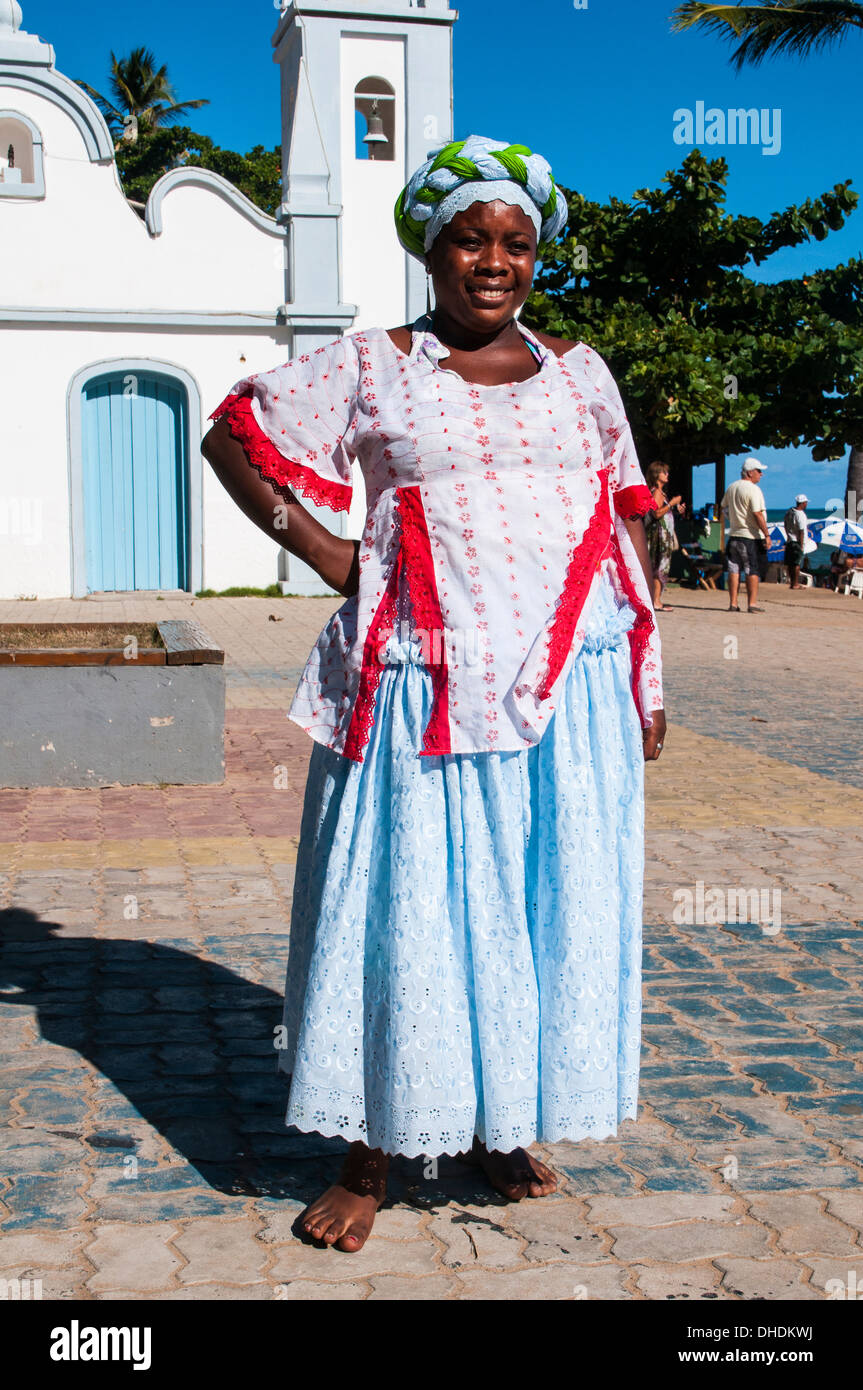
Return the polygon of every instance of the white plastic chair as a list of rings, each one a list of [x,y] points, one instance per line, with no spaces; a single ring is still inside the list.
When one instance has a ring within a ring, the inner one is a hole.
[[[810,587],[814,587],[814,577],[811,573],[800,571],[799,576],[799,582],[808,588]]]
[[[863,600],[863,570],[854,570],[851,574],[849,582],[844,590],[845,596],[854,593]]]

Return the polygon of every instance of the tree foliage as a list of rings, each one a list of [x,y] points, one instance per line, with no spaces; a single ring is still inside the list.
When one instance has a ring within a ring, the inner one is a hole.
[[[165,65],[157,67],[154,52],[140,46],[121,59],[111,52],[110,100],[83,81],[78,82],[98,104],[115,140],[116,163],[123,188],[129,200],[144,205],[154,184],[165,172],[180,165],[205,168],[224,176],[266,213],[274,214],[281,201],[281,150],[279,145],[268,151],[260,144],[244,155],[218,146],[210,138],[176,122],[191,110],[210,104],[206,99],[178,102]]]
[[[725,210],[728,163],[693,152],[654,189],[639,189],[630,203],[616,198],[602,205],[564,188],[569,204],[568,227],[547,252],[524,311],[525,322],[537,329],[591,344],[608,362],[620,386],[643,463],[658,458],[683,467],[714,461],[725,454],[806,444],[818,460],[838,458],[863,432],[863,263],[858,258],[831,270],[769,284],[753,279],[745,269],[763,265],[780,250],[825,237],[842,227],[858,200],[848,181],[763,220],[753,216],[733,216]]]
[[[208,137],[181,126],[169,126],[139,135],[136,143],[120,146],[115,157],[123,189],[130,199],[144,203],[156,181],[168,170],[179,165],[206,168],[225,177],[265,212],[274,215],[282,199],[281,184],[281,149],[279,145],[268,151],[260,144],[245,154],[221,148]]]

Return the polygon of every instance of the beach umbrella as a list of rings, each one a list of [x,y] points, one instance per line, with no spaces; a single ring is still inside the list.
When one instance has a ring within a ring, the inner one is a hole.
[[[819,544],[839,549],[853,555],[863,554],[863,526],[839,517],[832,517],[808,523],[808,533],[816,539]]]
[[[787,538],[787,533],[784,526],[780,523],[770,523],[768,527],[770,538],[770,543],[767,553],[768,560],[772,563],[784,563],[784,548]],[[817,550],[817,542],[810,536],[808,528],[804,549],[804,554],[809,554]]]

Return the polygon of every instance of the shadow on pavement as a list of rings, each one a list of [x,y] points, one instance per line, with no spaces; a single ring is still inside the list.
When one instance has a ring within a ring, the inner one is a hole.
[[[25,1112],[25,1124],[89,1146],[94,1163],[121,1167],[139,1148],[141,1117],[214,1189],[227,1195],[290,1199],[306,1204],[337,1179],[347,1144],[343,1139],[303,1133],[284,1125],[289,1079],[277,1069],[273,1035],[282,1018],[282,995],[219,964],[153,940],[58,936],[63,929],[18,906],[0,912],[0,1004],[35,1009],[42,1041],[76,1051],[101,1073],[97,1115],[86,1121],[69,1123],[58,1108],[58,1087],[83,1088],[81,1071],[53,1070],[42,1057],[28,1075],[25,1050],[5,1055],[17,1078],[5,1084],[35,1088],[43,1108]],[[429,1169],[429,1159],[394,1159],[390,1170],[389,1201],[409,1201],[428,1210],[455,1200],[494,1206],[505,1202],[475,1169],[443,1156]],[[139,1158],[131,1202],[137,1193],[175,1193],[179,1204],[194,1182],[186,1170]]]

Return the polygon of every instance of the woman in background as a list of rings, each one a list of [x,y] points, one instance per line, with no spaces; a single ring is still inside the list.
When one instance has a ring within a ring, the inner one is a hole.
[[[671,606],[662,602],[662,596],[669,573],[671,556],[677,548],[674,519],[674,511],[683,516],[685,508],[680,494],[670,499],[665,495],[669,477],[669,466],[659,460],[649,464],[646,480],[654,501],[654,508],[645,519],[648,547],[652,568],[652,594],[654,609],[658,611],[672,611]]]

